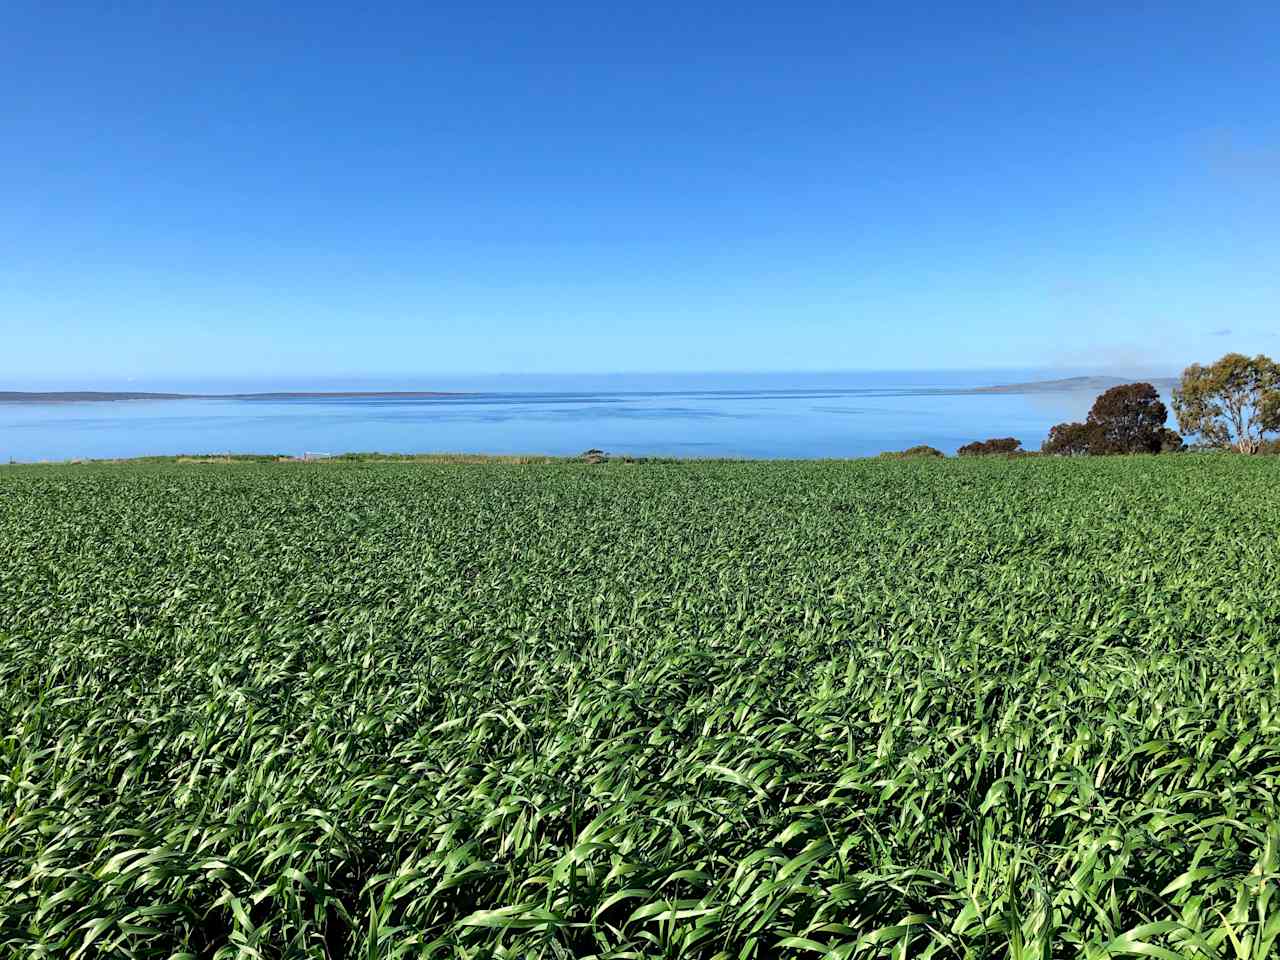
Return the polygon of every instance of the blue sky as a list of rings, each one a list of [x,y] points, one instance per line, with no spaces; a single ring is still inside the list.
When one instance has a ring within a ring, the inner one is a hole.
[[[1280,6],[1228,3],[826,3],[648,4],[9,3],[0,17],[0,375],[8,383],[201,377],[395,376],[505,371],[934,369],[1061,366],[1172,369],[1234,349],[1280,354]]]

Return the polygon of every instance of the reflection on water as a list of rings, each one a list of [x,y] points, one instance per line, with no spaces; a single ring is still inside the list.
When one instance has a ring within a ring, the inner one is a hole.
[[[972,394],[965,389],[994,381],[990,374],[878,374],[731,376],[633,377],[583,390],[587,378],[561,378],[560,386],[513,381],[523,389],[477,389],[461,395],[421,398],[214,399],[18,405],[0,404],[0,459],[29,460],[220,452],[297,454],[306,451],[466,452],[575,454],[594,446],[614,453],[760,457],[851,457],[925,443],[949,452],[972,439],[1012,435],[1035,449],[1054,422],[1082,418],[1094,397],[1080,394]]]

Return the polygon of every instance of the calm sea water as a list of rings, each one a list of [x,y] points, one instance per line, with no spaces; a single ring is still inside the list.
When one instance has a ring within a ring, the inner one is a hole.
[[[854,457],[925,442],[949,453],[970,440],[1010,435],[1037,449],[1052,423],[1083,417],[1094,397],[1075,393],[985,395],[962,392],[972,387],[1035,378],[1034,372],[681,375],[534,378],[510,377],[405,383],[297,383],[283,389],[435,389],[463,391],[459,395],[426,399],[337,398],[260,401],[231,399],[0,405],[0,459],[22,461],[219,452],[288,454],[358,451],[576,454],[593,447],[618,454],[772,458]],[[281,384],[223,384],[130,385],[135,389],[206,390],[281,390]]]

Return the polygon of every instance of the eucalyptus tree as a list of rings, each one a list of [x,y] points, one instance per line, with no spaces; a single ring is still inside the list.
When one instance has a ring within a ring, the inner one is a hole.
[[[1266,434],[1280,431],[1280,365],[1263,354],[1252,357],[1237,353],[1230,353],[1208,366],[1193,364],[1185,369],[1180,382],[1173,392],[1173,408],[1183,434],[1196,434],[1209,446],[1235,449],[1244,453],[1255,453],[1262,447]]]

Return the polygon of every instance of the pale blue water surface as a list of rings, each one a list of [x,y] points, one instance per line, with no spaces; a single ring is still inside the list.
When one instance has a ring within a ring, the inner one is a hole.
[[[977,394],[963,392],[972,387],[1037,378],[1029,371],[933,373],[725,374],[440,378],[399,382],[312,381],[291,383],[128,384],[127,389],[189,392],[291,390],[449,390],[456,395],[429,398],[209,399],[17,404],[0,403],[0,460],[26,461],[223,452],[297,455],[355,451],[577,454],[593,446],[617,454],[770,458],[853,457],[924,443],[950,453],[968,441],[994,436],[1017,436],[1027,448],[1037,449],[1052,423],[1084,417],[1093,393]]]

